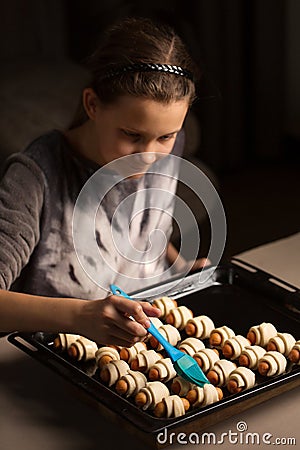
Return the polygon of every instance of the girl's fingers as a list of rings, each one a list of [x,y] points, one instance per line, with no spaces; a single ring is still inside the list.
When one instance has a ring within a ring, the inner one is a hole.
[[[109,296],[110,300],[117,310],[127,316],[127,317],[132,316],[135,320],[137,322],[145,328],[147,328],[151,325],[149,319],[145,313],[142,306],[141,302],[134,301],[123,297],[113,295]]]
[[[128,333],[122,329],[117,326],[113,325],[112,324],[107,332],[106,340],[106,344],[109,345],[117,345],[123,347],[129,347],[136,343],[137,342],[143,340],[143,336],[142,338],[140,338],[134,335]]]
[[[135,336],[141,338],[145,337],[147,333],[146,328],[150,327],[150,322],[146,315],[142,312],[139,316],[140,308],[142,311],[142,307],[137,303],[131,300],[126,299],[123,297],[111,296],[106,299],[106,304],[103,313],[104,320],[110,325],[114,325],[118,327],[126,332],[130,335]],[[131,317],[135,319],[133,321]],[[147,326],[147,321],[149,323]]]
[[[149,302],[141,302],[135,301],[118,296],[112,295],[106,299],[106,304],[103,311],[107,326],[106,328],[107,338],[107,342],[110,344],[125,346],[129,347],[135,343],[144,339],[147,335],[147,328],[151,325],[148,316],[157,317],[161,314],[159,309],[154,307]]]
[[[81,329],[81,334],[86,335],[97,342],[125,346],[130,346],[139,341],[145,339],[148,333],[145,327],[140,323],[129,318],[131,315],[143,320],[148,317],[143,313],[140,317],[138,310],[141,306],[130,300],[114,296],[104,299],[89,301],[82,301],[82,308],[80,309],[78,329]],[[126,308],[122,307],[120,312],[120,303],[123,307],[123,301]],[[91,330],[91,324],[93,324],[93,330]]]
[[[147,316],[154,317],[160,317],[161,313],[160,309],[151,305],[149,302],[145,301],[139,303],[142,305],[143,310]]]
[[[134,301],[135,305],[138,304],[142,306],[142,309],[145,314],[142,314],[142,317],[144,321],[145,316],[158,317],[161,315],[161,311],[157,308],[151,305],[151,303],[146,301],[138,301],[136,300]],[[133,313],[129,314],[126,315],[128,315],[132,315],[135,319],[139,321]],[[129,302],[133,303],[132,299],[131,301],[130,299]],[[126,314],[126,312],[128,313],[128,310],[126,310],[125,313]],[[123,303],[123,301],[121,299],[122,305]],[[125,298],[123,297],[120,298],[123,299]],[[130,303],[129,305],[132,307],[132,306]]]

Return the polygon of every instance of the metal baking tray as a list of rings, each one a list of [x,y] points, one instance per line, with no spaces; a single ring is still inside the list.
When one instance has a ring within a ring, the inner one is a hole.
[[[132,400],[121,397],[111,388],[106,387],[100,380],[94,362],[84,363],[74,363],[65,355],[54,350],[53,345],[54,335],[39,332],[35,333],[14,333],[8,336],[8,341],[64,377],[78,388],[80,393],[86,395],[95,402],[100,412],[109,414],[112,420],[123,421],[126,427],[147,442],[158,446],[157,435],[163,432],[174,433],[199,431],[268,399],[300,385],[300,365],[288,364],[285,374],[268,378],[257,376],[257,384],[252,388],[233,395],[225,392],[224,398],[216,403],[202,408],[189,410],[184,416],[172,419],[156,418],[148,412],[139,409]],[[251,326],[264,322],[270,322],[281,332],[291,333],[298,341],[300,337],[300,290],[293,286],[253,266],[233,258],[230,262],[207,268],[205,284],[199,273],[191,274],[182,279],[176,278],[163,284],[164,292],[177,300],[178,305],[184,304],[191,309],[195,315],[205,314],[212,318],[216,327],[226,325],[233,329],[236,334],[246,335]],[[143,295],[153,295],[157,292],[161,296],[162,284],[137,293]],[[182,340],[186,336],[181,332]]]

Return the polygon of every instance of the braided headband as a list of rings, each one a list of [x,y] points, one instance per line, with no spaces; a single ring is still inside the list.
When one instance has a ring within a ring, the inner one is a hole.
[[[187,70],[175,65],[162,64],[150,63],[134,63],[129,65],[118,67],[109,71],[103,75],[102,79],[105,79],[115,77],[127,72],[162,72],[182,76],[192,81],[193,81],[193,76],[191,72]]]

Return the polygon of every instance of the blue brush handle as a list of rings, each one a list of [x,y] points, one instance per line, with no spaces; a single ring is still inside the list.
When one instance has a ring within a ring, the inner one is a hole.
[[[176,361],[183,356],[183,352],[182,352],[173,346],[163,337],[159,331],[154,325],[151,321],[150,325],[147,329],[148,332],[154,336],[157,340],[164,348],[167,352],[173,363],[174,362]],[[121,296],[131,300],[133,300],[130,296],[117,286],[111,283],[110,288],[111,292],[115,295]]]
[[[132,297],[131,297],[120,288],[116,285],[114,284],[110,284],[110,288],[111,292],[115,295],[120,296],[133,300]]]

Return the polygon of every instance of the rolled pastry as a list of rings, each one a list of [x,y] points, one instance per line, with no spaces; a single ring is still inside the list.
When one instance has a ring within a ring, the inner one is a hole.
[[[225,359],[221,359],[216,362],[211,370],[206,375],[208,379],[214,386],[218,386],[220,387],[225,386],[228,378],[231,372],[236,369],[236,364],[231,361]]]
[[[212,404],[222,399],[223,397],[223,393],[221,389],[217,387],[212,384],[207,383],[202,387],[196,386],[187,393],[186,397],[189,402],[193,408],[198,407],[204,407],[210,404]]]
[[[209,341],[209,342],[212,347],[221,348],[226,340],[234,336],[235,336],[235,332],[230,328],[224,325],[224,326],[216,328],[213,329],[210,334]]]
[[[167,382],[175,377],[177,374],[175,370],[172,362],[170,358],[162,358],[157,361],[150,369],[148,375],[149,380],[153,381],[158,380],[158,381]]]
[[[288,358],[292,363],[296,364],[300,364],[300,340],[296,341],[288,356]]]
[[[285,372],[287,361],[285,357],[282,353],[275,351],[267,351],[263,357],[259,360],[258,365],[258,370],[261,375],[266,376],[272,376],[279,375]]]
[[[252,345],[259,345],[265,348],[267,344],[271,338],[277,335],[277,331],[274,325],[270,323],[263,322],[263,323],[251,327],[247,333],[247,337],[250,341]]]
[[[70,357],[77,360],[78,361],[82,361],[80,360],[86,361],[95,358],[95,355],[98,349],[98,347],[96,343],[82,336],[80,336],[77,340],[70,345],[68,349],[68,353]]]
[[[180,342],[178,346],[179,350],[180,350],[186,353],[191,356],[192,356],[197,352],[200,350],[205,348],[205,346],[203,342],[199,339],[194,337],[189,337]]]
[[[266,352],[265,348],[258,345],[254,345],[250,346],[245,346],[241,353],[240,357],[239,358],[239,364],[244,367],[248,367],[249,369],[256,370],[257,368],[259,359],[263,357]]]
[[[194,360],[195,359],[202,370],[205,373],[211,370],[216,362],[220,359],[219,356],[218,351],[215,349],[205,348],[200,350],[193,355]]]
[[[287,357],[296,341],[296,340],[291,334],[287,333],[277,333],[277,335],[271,338],[268,342],[267,346],[267,350],[270,351],[272,350],[277,351],[281,353],[285,356]]]
[[[248,339],[241,335],[237,335],[227,339],[226,339],[224,343],[222,348],[222,352],[225,358],[228,358],[232,360],[238,359],[240,355],[245,346],[249,346],[250,345],[250,341]]]
[[[254,372],[250,369],[249,368],[240,366],[231,372],[228,378],[227,383],[226,385],[229,392],[233,394],[241,392],[243,390],[248,389],[254,386],[255,384],[255,376]]]
[[[162,358],[161,354],[152,349],[148,350],[144,350],[138,353],[131,363],[131,369],[134,370],[138,370],[144,373],[147,373],[150,369],[158,360]]]
[[[187,321],[193,317],[193,313],[190,309],[183,305],[180,306],[172,309],[171,309],[166,317],[166,322],[172,325],[176,328],[180,330],[184,329],[187,323]]]
[[[149,381],[147,385],[138,392],[135,397],[135,402],[137,406],[142,407],[143,411],[148,409],[153,410],[158,403],[164,399],[162,398],[168,397],[170,394],[168,387],[163,383],[159,381]]]
[[[118,380],[115,386],[116,391],[121,395],[125,395],[125,397],[134,396],[144,387],[145,387],[147,383],[147,378],[142,372],[130,370]]]
[[[189,408],[190,405],[187,399],[179,397],[178,395],[170,395],[165,398],[155,406],[154,411],[154,415],[157,417],[175,418],[184,415]]]
[[[204,315],[200,315],[200,316],[195,317],[188,320],[185,327],[185,332],[186,330],[187,335],[196,337],[197,338],[204,339],[209,338],[210,335],[212,331],[215,327],[214,323],[208,316]]]
[[[182,397],[186,396],[187,392],[193,388],[194,384],[188,381],[180,376],[176,376],[173,380],[171,386],[171,390],[173,393],[178,395]]]
[[[80,335],[78,334],[71,334],[59,333],[57,337],[54,341],[54,345],[55,349],[64,350],[62,351],[68,350],[69,346],[78,339],[80,338]]]
[[[177,306],[177,302],[173,299],[169,297],[163,296],[165,297],[158,298],[154,300],[153,301],[152,305],[160,309],[161,313],[161,319],[165,319],[168,314],[169,314],[170,310]]]
[[[103,346],[98,349],[95,354],[97,365],[101,370],[103,366],[107,364],[113,360],[120,360],[120,356],[118,350],[112,347],[107,346]]]
[[[126,361],[122,360],[114,360],[103,366],[103,367],[100,371],[100,378],[105,384],[109,386],[109,387],[114,385],[118,380],[130,370],[130,367]]]
[[[149,317],[149,319],[153,324],[156,328],[158,328],[162,326],[163,326],[164,323],[162,322],[160,318],[156,317]]]
[[[171,345],[176,346],[179,341],[181,340],[181,336],[177,328],[172,325],[168,324],[166,324],[159,328],[159,331],[166,339]],[[164,350],[163,349],[163,347],[157,340],[154,336],[150,336],[150,345],[158,351]]]
[[[147,347],[145,343],[143,342],[138,342],[136,343],[130,347],[123,347],[120,351],[120,359],[127,361],[130,364],[137,354],[142,351],[147,350]]]

